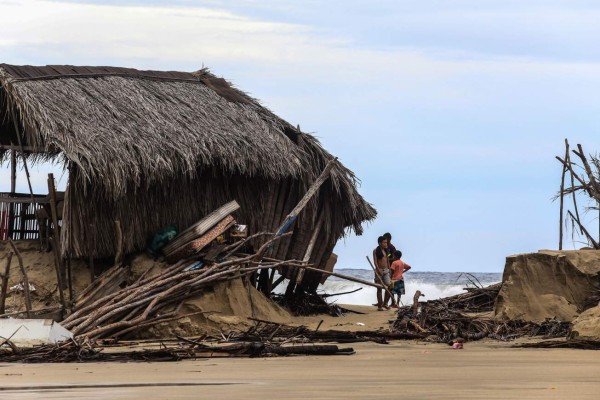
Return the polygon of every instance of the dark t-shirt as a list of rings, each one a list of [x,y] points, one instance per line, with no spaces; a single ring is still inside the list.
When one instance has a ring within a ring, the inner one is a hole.
[[[387,248],[386,250],[386,254],[388,258],[389,264],[390,266],[393,261],[394,257],[394,254],[396,250],[395,246],[393,244],[389,243]]]

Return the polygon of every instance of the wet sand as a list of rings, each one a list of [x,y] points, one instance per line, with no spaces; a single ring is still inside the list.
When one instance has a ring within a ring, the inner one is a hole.
[[[423,399],[597,399],[600,391],[600,358],[598,352],[560,349],[514,349],[493,342],[468,344],[464,350],[453,350],[442,344],[421,344],[410,342],[395,342],[386,346],[369,343],[352,344],[357,353],[351,356],[264,358],[256,359],[208,359],[170,363],[47,364],[40,365],[0,364],[0,399],[191,399],[195,398],[232,399],[258,399],[277,398],[300,399],[312,398],[327,399],[381,399],[400,398]]]
[[[100,363],[78,364],[0,364],[0,399],[193,399],[201,398],[220,399],[308,399],[388,399],[392,398],[429,399],[598,399],[600,391],[600,352],[560,349],[515,349],[509,344],[492,341],[467,343],[464,350],[454,350],[443,344],[398,341],[387,345],[368,343],[341,344],[342,347],[353,347],[357,354],[349,356],[305,356],[247,359],[236,358],[204,359],[171,363]],[[321,328],[354,329],[374,329],[378,325],[382,326],[394,315],[390,312],[371,312],[367,315],[351,314],[344,318],[306,318],[302,323],[311,324],[326,319]],[[364,322],[365,326],[358,326],[355,322]]]

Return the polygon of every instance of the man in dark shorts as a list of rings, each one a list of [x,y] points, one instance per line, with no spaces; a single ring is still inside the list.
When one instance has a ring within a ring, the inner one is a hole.
[[[389,270],[390,263],[386,252],[388,244],[386,239],[381,235],[378,239],[378,247],[373,250],[373,258],[376,272],[375,273],[374,282],[378,284],[382,284],[387,287],[391,284],[390,275],[390,268]],[[378,311],[382,311],[384,307],[389,310],[387,303],[391,299],[387,291],[385,293],[385,298],[383,298],[383,289],[379,288],[377,290],[377,303]]]

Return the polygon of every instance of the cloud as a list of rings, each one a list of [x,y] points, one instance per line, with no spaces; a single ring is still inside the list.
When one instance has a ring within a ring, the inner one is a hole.
[[[348,239],[346,248],[341,242],[340,266],[348,266],[365,256],[378,232],[393,231],[412,258],[426,269],[444,254],[456,255],[443,263],[447,269],[461,269],[461,257],[480,256],[482,268],[499,270],[496,262],[509,253],[554,245],[555,207],[550,201],[560,172],[552,155],[560,153],[563,137],[570,136],[590,149],[600,148],[597,93],[600,87],[600,52],[594,41],[600,34],[599,7],[592,2],[481,0],[433,1],[279,1],[66,1],[22,0],[0,3],[0,62],[23,64],[57,64],[118,65],[144,69],[195,70],[205,64],[259,98],[281,116],[320,136],[326,148],[341,158],[363,181],[362,194],[380,209],[382,217],[367,229],[365,237]],[[36,180],[43,192],[45,179],[42,173]],[[0,170],[0,183],[5,182],[5,170]]]

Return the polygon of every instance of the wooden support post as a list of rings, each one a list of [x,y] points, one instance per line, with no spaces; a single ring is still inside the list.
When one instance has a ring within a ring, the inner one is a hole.
[[[60,233],[58,221],[58,216],[55,187],[54,182],[54,177],[52,173],[48,173],[48,190],[50,198],[51,214],[53,229],[53,235],[52,246],[55,262],[55,268],[57,276],[57,284],[60,301],[65,311],[66,309],[66,302],[64,296],[63,289],[65,289],[65,285],[63,280],[64,272],[60,252]]]
[[[11,151],[11,182],[10,193],[12,197],[16,192],[16,171],[17,165],[16,156],[16,152],[13,148]],[[13,228],[15,217],[15,204],[11,202],[9,205],[9,209],[8,228],[7,236],[12,238],[14,227]]]
[[[321,228],[323,222],[322,218],[319,218],[318,222],[313,232],[313,234],[310,240],[303,259],[302,262],[308,263],[312,254],[314,248],[319,234],[320,234]],[[305,270],[299,269],[296,279],[297,284],[301,284],[304,274]]]
[[[14,195],[16,191],[16,152],[13,148],[11,151],[11,184],[10,191],[11,195]]]
[[[4,273],[2,276],[2,280],[0,294],[0,315],[5,313],[5,303],[8,290],[8,284],[10,273],[10,269],[13,253],[9,252],[7,255],[7,259]]]
[[[23,282],[22,283],[25,297],[26,315],[28,319],[30,316],[32,306],[31,304],[31,300],[29,288],[29,282],[28,278],[23,262],[21,255],[19,251],[13,241],[9,237],[9,241],[17,257],[22,275]]]
[[[95,271],[93,251],[94,251],[93,245],[94,241],[92,236],[94,231],[95,226],[91,224],[90,223],[88,232],[86,234],[88,249],[89,258],[90,278],[90,283],[93,283],[95,279]]]
[[[115,220],[115,238],[116,242],[115,243],[116,247],[115,252],[116,250],[115,257],[115,265],[122,265],[124,254],[123,234],[122,233],[121,224],[119,220]]]
[[[11,113],[15,130],[15,134],[16,134],[24,168],[26,174],[28,185],[29,190],[34,210],[37,209],[35,199],[32,188],[30,175],[25,154],[25,151],[22,142],[19,124],[17,120],[15,111],[13,106],[11,109]],[[40,251],[42,244],[42,240],[40,237]]]
[[[276,232],[275,237],[279,236],[286,232],[296,219],[299,214],[305,207],[321,186],[329,177],[331,171],[337,162],[337,158],[333,158],[328,163],[320,175],[309,188],[295,208],[290,212]]]

